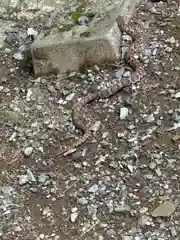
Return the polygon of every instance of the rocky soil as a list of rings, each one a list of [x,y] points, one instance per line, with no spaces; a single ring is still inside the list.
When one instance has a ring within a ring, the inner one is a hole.
[[[101,66],[96,66],[81,73],[72,72],[65,76],[49,76],[35,78],[30,68],[24,68],[21,54],[17,50],[18,41],[17,34],[8,32],[5,46],[0,53],[0,154],[0,164],[1,168],[0,179],[0,239],[9,240],[16,239],[21,240],[68,240],[72,239],[97,240],[115,239],[120,240],[153,240],[180,239],[180,201],[179,180],[180,122],[180,85],[179,81],[180,71],[180,6],[178,1],[168,3],[164,2],[154,3],[151,12],[148,4],[145,9],[138,11],[138,20],[134,26],[138,29],[142,27],[146,29],[146,40],[143,52],[143,60],[148,73],[141,83],[131,86],[110,99],[94,102],[86,107],[82,114],[86,116],[86,123],[100,121],[101,125],[95,134],[73,154],[66,157],[53,157],[65,146],[69,145],[81,136],[74,128],[71,119],[71,107],[76,98],[87,92],[117,83],[124,77],[131,77],[129,67],[124,63],[118,62],[105,67]],[[17,33],[24,33],[24,26],[19,23]],[[130,42],[130,37],[124,34],[123,38],[126,45]]]

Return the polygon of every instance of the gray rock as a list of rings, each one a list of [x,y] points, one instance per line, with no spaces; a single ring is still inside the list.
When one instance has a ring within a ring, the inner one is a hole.
[[[49,206],[48,206],[44,208],[42,212],[42,215],[45,216],[50,216],[51,214],[51,210]]]
[[[75,94],[76,93],[73,93],[69,94],[68,97],[67,95],[65,100],[67,101],[70,101],[74,98]]]
[[[34,175],[30,169],[27,169],[27,177],[29,182],[36,182],[36,179]]]
[[[29,179],[28,181],[28,176],[26,175],[22,175],[20,176],[19,177],[19,184],[22,185],[26,185],[24,184],[28,183]]]
[[[140,216],[139,222],[141,226],[150,226],[152,221],[151,217],[150,217],[146,215],[141,215],[143,216]]]
[[[160,168],[156,168],[158,169],[155,169],[156,174],[160,177],[162,174]]]
[[[96,193],[98,191],[99,187],[97,184],[95,184],[91,186],[88,190],[88,192],[92,193]]]
[[[77,199],[77,203],[81,205],[85,205],[89,202],[88,201],[85,197],[82,197]]]
[[[175,227],[172,227],[170,228],[171,234],[173,237],[177,236],[177,232]]]
[[[71,214],[70,218],[72,223],[74,223],[76,220],[78,216],[78,212],[75,212],[71,213]]]
[[[88,25],[88,24],[90,21],[90,19],[86,16],[80,16],[78,19],[79,26],[80,25]]]
[[[131,78],[131,72],[130,71],[126,71],[123,75],[123,77],[127,78]]]
[[[55,9],[48,20],[46,26],[49,27],[49,32],[43,32],[39,34],[31,49],[35,74],[45,74],[51,72],[62,72],[78,70],[80,66],[87,62],[93,65],[106,61],[113,61],[119,59],[120,38],[121,34],[117,25],[116,20],[118,15],[123,15],[127,14],[124,8],[128,8],[128,16],[131,16],[135,10],[135,6],[139,4],[140,0],[123,2],[124,0],[113,1],[95,0],[92,1],[88,0],[83,3],[83,8],[87,10],[95,15],[88,25],[74,25],[72,19],[69,18],[69,13],[75,10],[73,6],[80,7],[80,3],[73,0],[70,2],[63,0],[57,4]],[[87,23],[85,16],[79,17],[80,24]],[[58,27],[53,28],[54,22]],[[70,24],[70,28],[63,28]]]
[[[36,75],[40,75],[50,73],[63,73],[67,71],[74,71],[79,70],[81,66],[87,62],[93,64],[91,65],[99,64],[105,60],[113,61],[119,58],[120,37],[120,33],[119,29],[115,20],[107,20],[101,21],[97,23],[94,27],[80,26],[75,26],[69,31],[64,32],[60,32],[54,29],[52,31],[48,36],[39,36],[36,40],[31,46],[31,50],[34,69]],[[105,31],[104,26],[107,26]]]
[[[180,98],[180,92],[178,92],[175,94],[175,98]]]
[[[132,41],[132,37],[128,35],[124,34],[122,37],[123,40],[126,41]]]
[[[120,120],[123,120],[127,118],[128,116],[129,111],[128,108],[124,107],[123,107],[121,108],[120,109]]]
[[[89,205],[91,206],[87,206],[88,214],[88,215],[92,216],[93,219],[96,219],[97,209],[98,209],[97,205]]]
[[[108,229],[107,232],[106,232],[109,237],[114,238],[116,236],[116,232],[112,229]]]
[[[14,232],[21,232],[22,230],[23,229],[19,226],[16,226],[14,230],[16,231]]]
[[[133,240],[133,237],[132,236],[124,235],[122,238],[122,240]],[[139,239],[135,238],[138,240],[141,240]]]
[[[171,53],[173,49],[172,48],[167,46],[165,49],[165,51]]]
[[[173,213],[175,210],[177,206],[174,203],[168,202],[160,204],[156,209],[154,209],[151,213],[152,217],[170,217]]]
[[[17,60],[19,60],[19,61],[24,59],[24,55],[20,52],[16,52],[18,53],[13,54],[13,58]]]
[[[83,157],[83,152],[82,151],[78,151],[72,154],[72,160],[77,161],[78,161],[82,160],[84,156]]]
[[[114,209],[115,212],[118,213],[130,212],[131,210],[132,209],[128,206],[123,204],[121,205],[117,205]]]
[[[122,66],[116,73],[116,78],[121,79],[123,75],[125,70],[124,69]]]
[[[144,49],[144,52],[143,52],[145,56],[150,57],[152,53],[151,50],[152,49]]]
[[[149,116],[145,118],[146,122],[150,123],[151,122],[155,121],[154,115],[152,114],[149,115]]]
[[[39,175],[38,178],[38,183],[43,184],[47,181],[49,180],[49,176],[47,174],[43,173]]]
[[[49,92],[54,93],[56,92],[55,87],[52,85],[48,85],[48,88]]]
[[[153,175],[151,174],[146,174],[145,177],[146,179],[151,180],[153,179]]]
[[[29,36],[33,36],[35,39],[37,37],[38,33],[35,29],[30,27],[30,28],[27,29],[27,35]]]
[[[170,44],[175,44],[176,42],[175,38],[174,37],[173,35],[172,38],[171,36],[169,40],[168,38],[168,42],[172,43]]]
[[[120,166],[119,165],[117,161],[111,161],[109,164],[110,167],[116,169]]]
[[[9,197],[12,193],[13,191],[14,193],[14,189],[12,187],[8,186],[4,186],[0,188],[0,190],[5,197]]]
[[[124,59],[126,52],[127,54],[128,48],[129,47],[122,47],[121,50],[121,58]]]
[[[99,187],[99,193],[101,194],[105,194],[106,192],[105,193],[106,189],[106,186],[104,184],[100,184]]]
[[[45,236],[42,232],[39,236],[40,239],[44,239],[45,237]]]

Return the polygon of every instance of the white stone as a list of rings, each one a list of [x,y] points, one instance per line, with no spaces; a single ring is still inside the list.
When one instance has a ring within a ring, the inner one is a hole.
[[[32,36],[37,37],[38,33],[37,31],[32,28],[28,28],[27,30],[27,34],[28,36]]]
[[[123,120],[127,118],[129,112],[128,108],[124,107],[123,106],[120,110],[120,120]]]
[[[30,156],[32,154],[33,150],[33,148],[31,147],[27,147],[24,149],[24,153],[26,156]]]
[[[75,94],[76,93],[72,93],[67,96],[66,97],[66,101],[70,101],[74,98]]]
[[[76,220],[78,216],[78,212],[73,212],[75,213],[71,213],[71,222],[73,222],[73,224]]]
[[[175,98],[180,98],[180,92],[178,92],[175,94]]]
[[[45,236],[42,232],[39,236],[40,239],[44,239]]]
[[[19,61],[24,59],[24,57],[22,53],[18,52],[14,54],[13,53],[13,58]]]

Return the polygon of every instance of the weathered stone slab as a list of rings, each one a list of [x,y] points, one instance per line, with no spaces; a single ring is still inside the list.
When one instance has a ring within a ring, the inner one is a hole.
[[[79,26],[75,25],[71,27],[71,29],[67,31],[61,30],[65,19],[68,18],[68,11],[61,15],[60,21],[56,23],[56,27],[50,30],[47,36],[41,34],[32,45],[31,48],[34,70],[36,75],[41,75],[49,73],[63,73],[67,71],[79,70],[85,63],[90,64],[99,64],[103,62],[107,62],[117,60],[120,56],[119,52],[120,44],[121,34],[117,25],[116,19],[119,14],[129,16],[129,9],[134,10],[135,4],[140,1],[138,0],[131,2],[123,0],[111,1],[98,0],[100,1],[93,0],[84,8],[89,12],[93,13],[95,16],[88,26]],[[59,12],[56,10],[52,13],[50,22],[52,25],[59,14],[65,8],[61,8]],[[70,9],[72,10],[75,3],[79,3],[81,1],[71,1]],[[63,6],[61,2],[61,7]]]
[[[86,63],[91,64],[98,64],[104,61],[111,61],[115,60],[119,58],[120,36],[120,32],[116,23],[115,22],[111,25],[106,27],[98,27],[95,32],[91,31],[88,28],[80,27],[73,28],[71,31],[59,34],[49,36],[43,39],[37,40],[32,46],[32,54],[34,66],[34,70],[36,75],[49,73],[51,72],[62,73],[68,70],[78,70]],[[73,36],[74,30],[76,30],[76,35]],[[85,36],[87,33],[87,37],[80,37],[84,34]]]

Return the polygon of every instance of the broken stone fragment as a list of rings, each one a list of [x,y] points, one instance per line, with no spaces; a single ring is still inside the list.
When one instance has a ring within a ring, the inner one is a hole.
[[[170,202],[168,202],[160,204],[157,208],[153,210],[151,214],[153,218],[154,217],[170,217],[173,212],[175,211],[176,207],[176,205]]]

